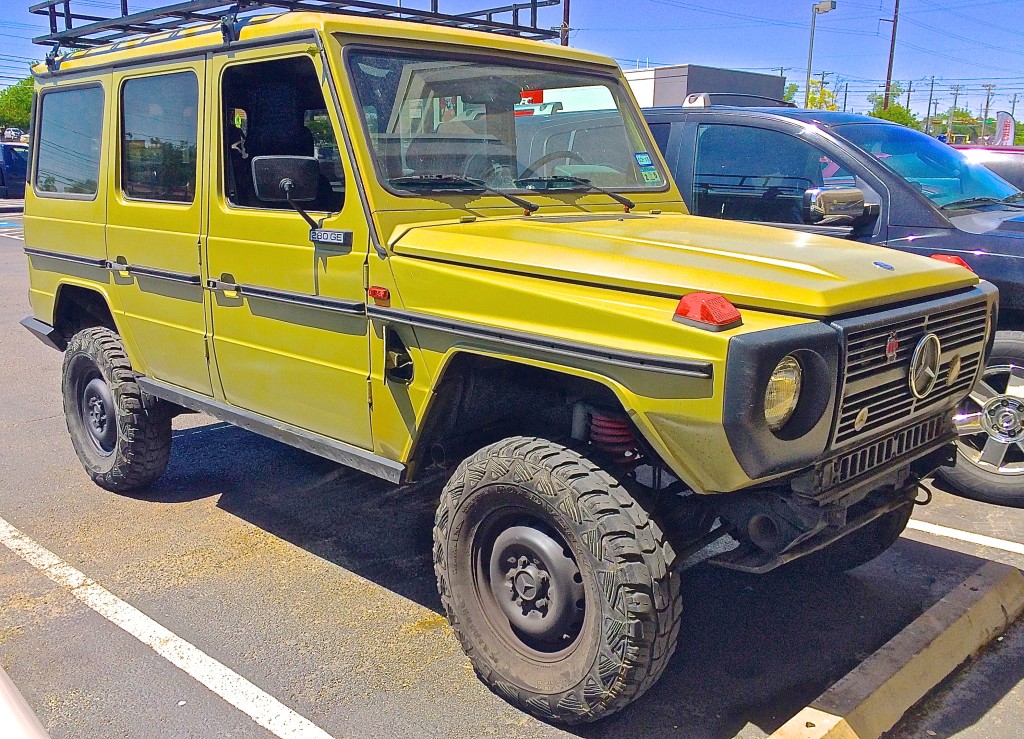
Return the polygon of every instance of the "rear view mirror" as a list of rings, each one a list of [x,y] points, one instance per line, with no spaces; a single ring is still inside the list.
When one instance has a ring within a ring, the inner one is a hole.
[[[253,158],[251,166],[256,197],[263,202],[311,202],[317,199],[320,173],[318,160],[314,157],[296,156],[258,156]]]
[[[866,214],[864,193],[859,189],[855,188],[832,189],[814,188],[806,191],[804,195],[803,212],[805,222],[809,224],[849,225]]]

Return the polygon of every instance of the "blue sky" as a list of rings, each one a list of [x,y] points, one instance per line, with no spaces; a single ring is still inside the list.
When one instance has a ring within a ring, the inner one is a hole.
[[[812,0],[782,0],[774,2],[687,0],[572,0],[572,45],[597,51],[616,58],[624,68],[675,63],[694,63],[778,73],[779,66],[790,80],[804,84]],[[996,84],[992,110],[1009,109],[1012,95],[1019,94],[1017,109],[1024,119],[1024,0],[901,0],[894,78],[904,85],[912,80],[911,107],[921,113],[926,109],[930,76],[935,75],[939,110],[949,109],[952,84],[963,85],[959,100],[976,113],[985,100],[984,83]],[[885,77],[891,25],[878,19],[892,17],[893,0],[837,0],[837,10],[818,16],[813,73],[826,72],[830,87],[849,85],[849,107],[860,112],[867,108],[866,94],[879,89]],[[43,50],[27,40],[43,28],[44,20],[27,14],[28,0],[0,0],[0,86],[8,84],[21,74],[30,59],[39,57]],[[454,11],[503,4],[506,0],[442,0],[442,8]],[[113,11],[118,0],[73,0],[90,12]],[[543,17],[545,25],[557,25],[561,19],[561,9],[547,9]],[[172,0],[130,0],[131,9],[168,3]],[[426,7],[429,0],[403,0],[409,6]]]

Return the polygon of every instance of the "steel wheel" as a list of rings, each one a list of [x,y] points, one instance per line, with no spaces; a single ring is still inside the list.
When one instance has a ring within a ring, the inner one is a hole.
[[[89,438],[99,453],[105,456],[112,454],[116,445],[117,438],[116,415],[113,398],[108,385],[100,375],[99,371],[96,369],[81,380],[83,386],[79,396],[78,410],[83,426],[87,432]]]
[[[507,513],[496,515],[479,529],[474,543],[476,567],[476,592],[484,612],[498,631],[504,633],[512,646],[532,657],[542,654],[554,654],[572,648],[581,632],[586,602],[581,572],[571,552],[560,537],[534,517]]]
[[[1001,362],[986,367],[982,377],[962,405],[954,419],[959,435],[957,443],[960,458],[987,472],[1007,476],[1024,475],[1024,365]]]

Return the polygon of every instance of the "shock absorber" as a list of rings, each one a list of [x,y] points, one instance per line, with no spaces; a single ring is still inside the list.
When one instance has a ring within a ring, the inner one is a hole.
[[[592,447],[602,455],[608,457],[619,472],[625,473],[632,472],[640,463],[641,455],[635,435],[625,418],[608,414],[593,408],[589,413],[589,437]]]

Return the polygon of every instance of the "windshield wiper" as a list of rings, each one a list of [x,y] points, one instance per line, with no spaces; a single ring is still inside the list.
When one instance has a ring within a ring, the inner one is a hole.
[[[1017,208],[1024,208],[1024,203],[1012,202],[1006,199],[999,199],[987,196],[979,196],[951,202],[940,206],[940,209],[964,209],[969,208],[975,205],[1005,205]]]
[[[522,198],[490,186],[481,180],[453,174],[437,174],[435,175],[415,175],[405,176],[389,179],[390,184],[400,187],[410,187],[421,186],[438,188],[433,186],[442,185],[465,185],[485,192],[503,197],[520,207],[524,209],[526,216],[538,211],[540,206]]]
[[[560,182],[566,182],[579,185],[590,191],[598,192],[606,195],[623,205],[627,213],[631,210],[636,207],[634,201],[620,194],[596,185],[590,180],[578,177],[567,175],[556,175],[547,177],[534,177],[519,179],[515,181],[517,185],[544,184],[550,184]]]

